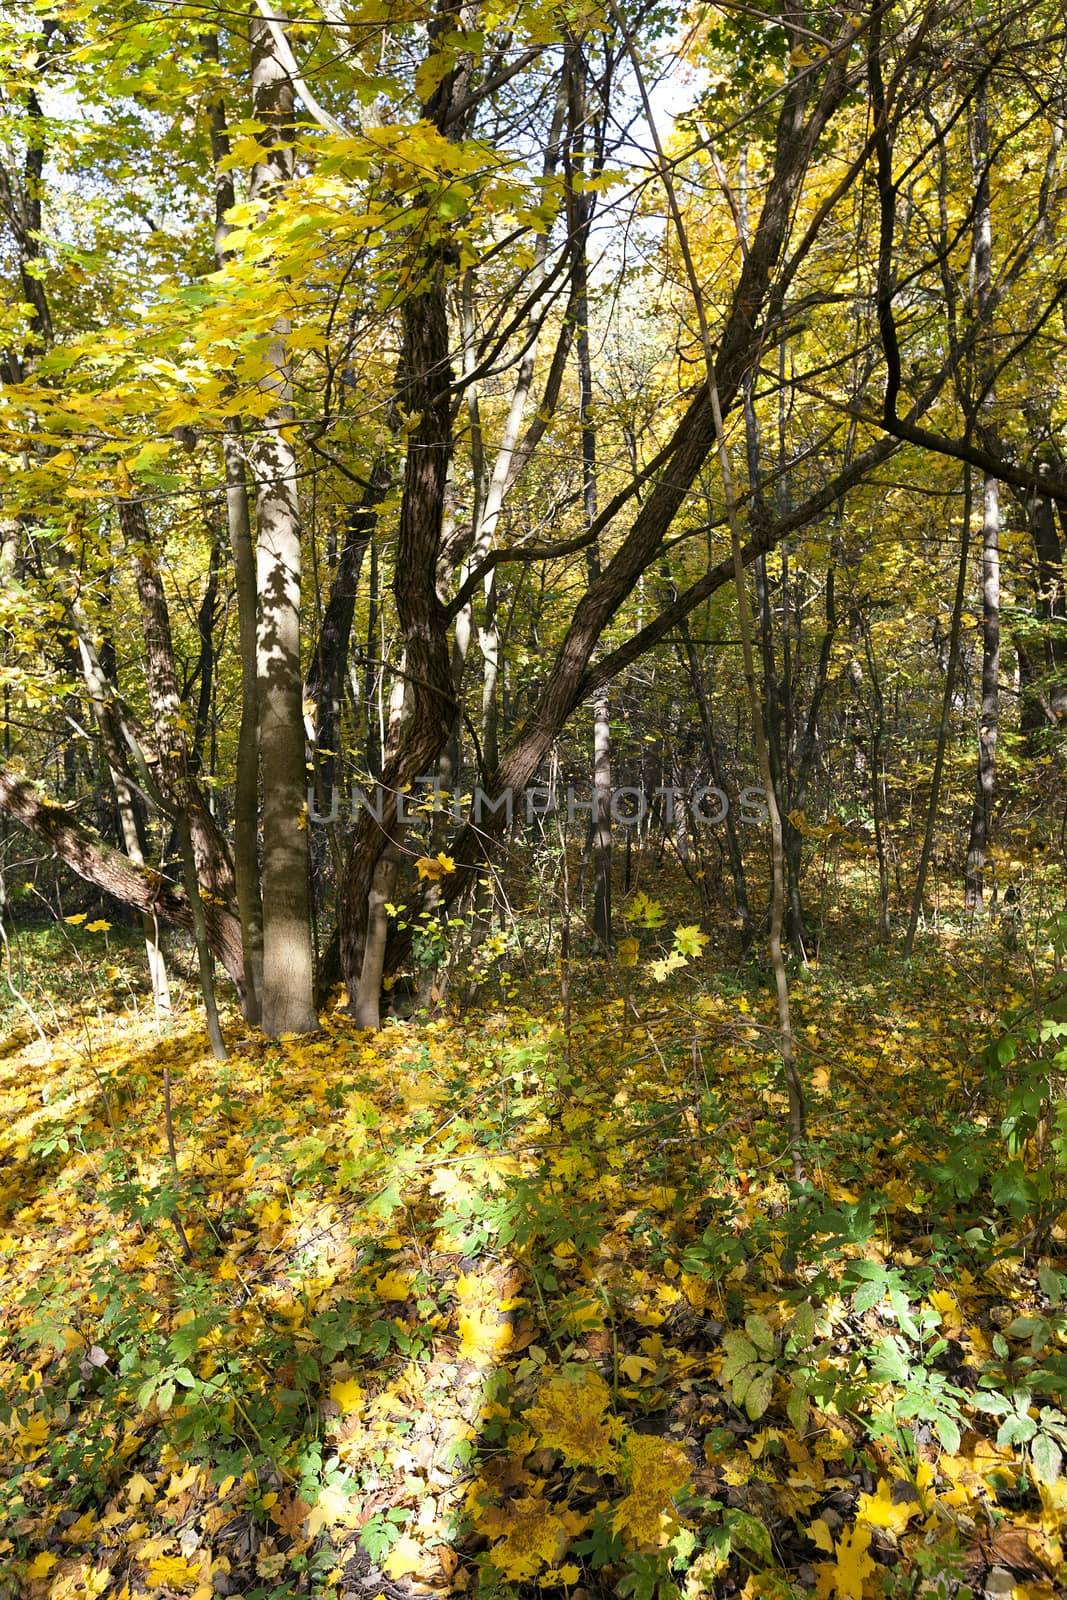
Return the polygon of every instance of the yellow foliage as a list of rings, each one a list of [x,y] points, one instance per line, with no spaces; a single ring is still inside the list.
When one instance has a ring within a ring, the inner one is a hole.
[[[919,1514],[921,1508],[916,1498],[894,1502],[891,1485],[884,1479],[880,1479],[874,1495],[860,1494],[856,1515],[857,1522],[865,1523],[871,1527],[886,1528],[898,1535],[903,1532],[912,1518]]]
[[[398,1579],[417,1571],[426,1557],[423,1548],[415,1539],[405,1534],[391,1549],[381,1563],[382,1570],[391,1578]]]
[[[330,1396],[338,1406],[342,1416],[346,1416],[361,1409],[365,1399],[365,1390],[355,1379],[350,1378],[337,1381],[330,1386]]]
[[[480,1519],[480,1530],[492,1538],[496,1536],[490,1550],[490,1559],[498,1571],[513,1583],[534,1577],[542,1567],[554,1567],[561,1561],[574,1538],[583,1530],[587,1520],[565,1507],[549,1503],[540,1491],[511,1501],[505,1508],[493,1508]]]
[[[687,1457],[679,1445],[648,1435],[630,1434],[626,1442],[624,1456],[624,1478],[628,1481],[629,1489],[614,1515],[613,1526],[631,1546],[645,1550],[660,1548],[671,1536],[679,1524],[672,1504],[674,1497],[689,1483],[690,1471]]]
[[[536,1403],[526,1413],[527,1420],[536,1433],[541,1444],[560,1452],[566,1464],[592,1467],[602,1472],[613,1471],[619,1462],[614,1440],[618,1429],[615,1420],[607,1416],[610,1394],[604,1381],[592,1367],[567,1367],[555,1373],[541,1386]]]

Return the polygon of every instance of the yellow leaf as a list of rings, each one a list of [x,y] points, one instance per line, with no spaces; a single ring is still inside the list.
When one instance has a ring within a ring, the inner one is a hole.
[[[455,860],[441,851],[435,858],[421,857],[416,862],[416,868],[420,880],[438,881],[445,876],[455,871]]]
[[[337,1405],[343,1417],[360,1409],[364,1403],[365,1392],[362,1386],[354,1379],[349,1378],[332,1383],[329,1392],[331,1398]]]
[[[402,1301],[407,1300],[411,1292],[413,1278],[410,1273],[394,1272],[387,1273],[375,1279],[375,1289],[384,1301]]]
[[[150,1561],[146,1580],[148,1587],[157,1589],[168,1588],[187,1591],[198,1585],[200,1575],[198,1568],[194,1568],[184,1557],[158,1556]]]
[[[839,1600],[863,1600],[863,1581],[876,1571],[876,1563],[868,1554],[871,1538],[870,1526],[858,1524],[843,1535],[836,1545],[836,1559],[833,1576]]]
[[[620,941],[616,950],[616,956],[617,964],[623,968],[636,968],[640,948],[639,941],[631,936]]]
[[[71,925],[78,925],[86,921],[87,913],[73,914],[64,918],[65,922]]]
[[[418,1570],[424,1559],[423,1548],[411,1536],[404,1535],[390,1551],[388,1555],[381,1563],[382,1570],[391,1578],[399,1579]]]
[[[585,1524],[585,1519],[563,1507],[547,1502],[540,1493],[511,1500],[505,1510],[494,1508],[481,1519],[481,1529],[491,1537],[499,1533],[489,1552],[491,1562],[498,1572],[514,1583],[533,1577],[542,1567],[555,1565],[565,1554],[572,1540]]]
[[[633,1354],[622,1358],[619,1362],[619,1370],[632,1382],[638,1382],[643,1372],[656,1370],[657,1363],[644,1356]]]
[[[559,1451],[568,1464],[594,1467],[601,1471],[613,1471],[618,1459],[614,1444],[615,1422],[605,1414],[611,1397],[606,1385],[593,1367],[569,1367],[555,1373],[541,1386],[536,1404],[527,1411],[526,1417],[543,1446]]]
[[[111,927],[110,922],[102,919],[98,919],[94,921],[86,924],[86,931],[93,932],[108,931]]]
[[[834,1543],[831,1531],[824,1519],[818,1518],[809,1526],[808,1535],[819,1549],[830,1555],[834,1554]]]
[[[893,1502],[891,1486],[885,1479],[879,1479],[875,1495],[860,1494],[856,1516],[858,1523],[891,1530],[898,1535],[902,1533],[911,1519],[920,1512],[921,1507],[916,1499]]]
[[[46,1577],[51,1570],[56,1564],[58,1559],[55,1555],[42,1552],[33,1558],[26,1570],[26,1577],[30,1579],[40,1579]]]
[[[313,1539],[325,1528],[345,1524],[352,1515],[356,1504],[353,1496],[341,1489],[326,1486],[320,1492],[315,1506],[309,1515],[307,1526],[309,1539]]]
[[[513,1335],[511,1324],[501,1320],[493,1309],[487,1314],[476,1307],[458,1314],[458,1327],[460,1335],[459,1356],[484,1365],[511,1346]]]
[[[673,1498],[688,1484],[690,1473],[688,1459],[680,1446],[652,1436],[634,1434],[628,1439],[625,1450],[625,1475],[629,1480],[629,1490],[616,1511],[612,1526],[633,1546],[645,1550],[662,1548],[678,1526],[672,1504]]]

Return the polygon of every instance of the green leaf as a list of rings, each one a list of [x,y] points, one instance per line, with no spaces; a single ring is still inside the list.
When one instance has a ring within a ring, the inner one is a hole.
[[[723,1347],[727,1353],[722,1366],[721,1377],[724,1382],[729,1382],[745,1367],[758,1362],[758,1353],[755,1347],[744,1335],[735,1332],[727,1334],[723,1340]]]
[[[807,1429],[809,1414],[809,1399],[803,1388],[794,1385],[787,1404],[787,1413],[789,1420],[797,1434],[803,1437]]]
[[[1062,1297],[1064,1281],[1060,1274],[1044,1263],[1038,1267],[1038,1282],[1054,1310],[1059,1305]]]
[[[775,1350],[775,1337],[770,1325],[764,1317],[756,1312],[746,1318],[745,1329],[749,1339],[759,1352],[768,1357],[773,1357]]]
[[[961,1441],[961,1429],[956,1419],[944,1412],[939,1412],[934,1420],[934,1430],[943,1449],[953,1455],[957,1454]]]
[[[768,1367],[759,1367],[744,1396],[744,1408],[750,1419],[755,1421],[766,1411],[770,1403],[773,1389],[774,1371]]]
[[[880,1302],[883,1297],[885,1287],[884,1280],[876,1279],[867,1282],[860,1287],[853,1297],[853,1307],[856,1312],[861,1313],[872,1308]]]
[[[210,1331],[214,1324],[214,1319],[207,1316],[198,1316],[184,1324],[175,1331],[168,1342],[168,1348],[175,1358],[180,1361],[186,1359],[196,1351],[200,1340]]]
[[[879,1342],[875,1349],[870,1368],[871,1375],[877,1382],[903,1384],[907,1382],[909,1369],[906,1353],[901,1345],[892,1335]]]
[[[1007,1415],[1012,1409],[1011,1403],[1002,1393],[979,1391],[970,1396],[970,1404],[977,1410],[990,1415],[999,1416]]]
[[[1047,1433],[1041,1432],[1036,1435],[1031,1444],[1030,1453],[1035,1474],[1039,1480],[1051,1487],[1058,1481],[1063,1458],[1061,1448]]]
[[[799,1347],[805,1347],[811,1344],[814,1340],[816,1328],[814,1307],[808,1302],[804,1302],[797,1309],[790,1327],[791,1340]]]
[[[773,1565],[773,1553],[769,1531],[763,1522],[745,1511],[733,1510],[725,1513],[724,1522],[730,1533],[733,1546],[749,1551],[754,1555],[762,1566],[767,1567]]]

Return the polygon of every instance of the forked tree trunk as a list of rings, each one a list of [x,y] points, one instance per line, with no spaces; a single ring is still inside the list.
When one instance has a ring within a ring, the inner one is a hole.
[[[606,627],[644,573],[660,558],[663,541],[718,437],[707,387],[701,385],[658,460],[659,476],[602,571],[578,603],[536,703],[509,751],[503,752],[492,793],[517,797],[533,779],[569,715],[579,703],[667,632],[667,615],[591,668],[590,661]],[[724,321],[714,366],[722,409],[733,405],[744,373],[759,354],[758,320],[765,314],[799,186],[821,133],[847,89],[843,60],[833,61],[812,111],[806,114],[815,83],[810,75],[796,75],[783,94],[766,197]],[[403,755],[385,781],[395,784],[398,773],[410,780],[431,769],[451,729],[453,699],[445,631],[450,613],[438,605],[430,576],[429,591],[417,608],[426,625],[415,632],[405,623],[404,636],[408,651],[418,641],[428,668],[418,672],[413,653],[408,667],[420,714],[413,722]],[[350,993],[354,993],[361,968],[369,891],[375,864],[385,844],[374,818],[363,817],[354,831],[347,866],[343,903],[342,962]],[[485,859],[487,844],[507,826],[504,808],[460,829],[451,850],[458,870],[442,882],[442,903],[450,905]],[[427,435],[421,455],[429,464],[437,451],[447,468],[450,440],[446,379],[441,399],[406,406],[421,419],[410,440],[408,468],[435,404],[444,408],[442,432]],[[677,601],[684,614],[731,577],[732,560],[712,567]],[[412,543],[402,520],[397,556],[398,610],[401,576],[414,583],[414,565],[406,558]],[[427,290],[405,307],[406,319],[414,312],[425,323],[435,300],[434,281],[426,274]],[[847,476],[850,484],[870,462],[892,453],[892,444],[878,445],[858,459]],[[600,514],[607,521],[633,493],[629,491]],[[426,369],[410,366],[418,397],[428,393],[418,374]],[[448,366],[443,313],[439,372]],[[828,506],[842,493],[840,479],[826,489]],[[517,453],[519,470],[525,459],[525,444]],[[447,91],[447,77],[434,99]]]

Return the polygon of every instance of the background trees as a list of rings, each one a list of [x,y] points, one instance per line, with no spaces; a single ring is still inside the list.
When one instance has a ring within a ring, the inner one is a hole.
[[[398,5],[375,15],[309,6],[287,20],[259,5],[245,23],[206,4],[180,24],[156,7],[59,5],[43,27],[33,13],[10,13],[3,32],[5,813],[93,881],[144,912],[185,918],[176,857],[187,819],[213,947],[270,1033],[314,1027],[311,922],[325,954],[332,928],[351,1005],[376,1023],[383,974],[402,957],[422,907],[431,927],[495,860],[507,829],[505,807],[454,826],[447,806],[411,823],[401,797],[432,774],[452,792],[518,796],[556,760],[558,772],[591,783],[586,704],[596,704],[598,770],[620,785],[736,790],[755,780],[749,736],[736,716],[740,670],[722,482],[699,323],[708,340],[751,574],[771,772],[784,819],[788,933],[802,951],[814,937],[805,878],[810,853],[850,830],[874,852],[874,926],[889,938],[910,895],[916,823],[949,821],[961,869],[970,838],[972,901],[1001,803],[1058,768],[1064,702],[1062,535],[1067,507],[1058,358],[1063,354],[1063,48],[1055,8],[879,7],[850,14],[788,6],[767,15]],[[662,798],[642,823],[681,859],[709,915],[708,872],[722,852],[734,907],[750,922],[747,868],[763,873],[763,836],[733,817],[711,836]],[[142,625],[166,601],[182,713],[172,727],[152,696],[161,635]],[[607,829],[596,833],[600,944],[609,941]],[[638,93],[639,69],[666,141],[659,153]],[[1015,681],[997,667],[996,618],[1003,614]],[[665,179],[691,246],[691,272],[680,257]],[[991,731],[1007,723],[997,762],[1009,797],[998,801]],[[454,863],[437,881],[415,875],[418,857]],[[91,689],[81,668],[87,640],[100,673]],[[946,777],[928,787],[934,743]]]

